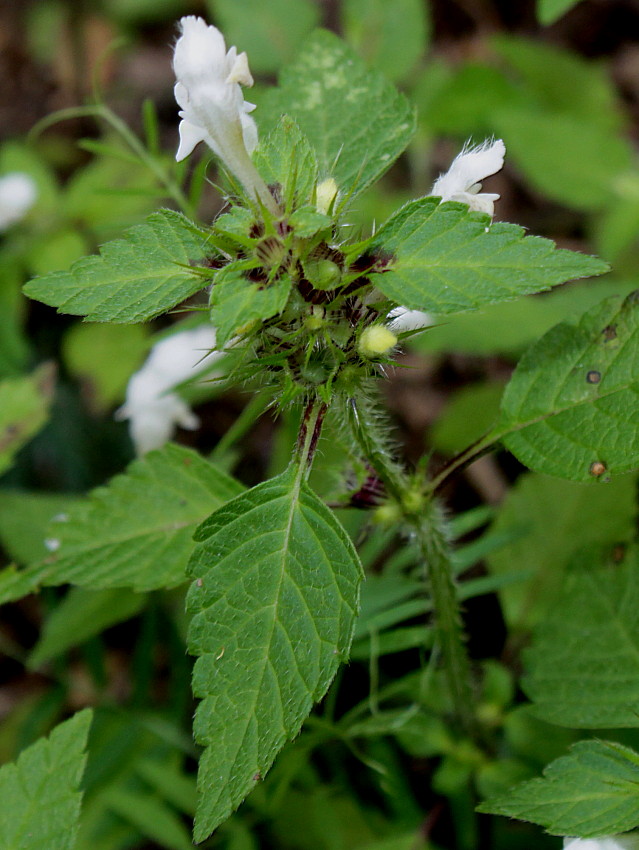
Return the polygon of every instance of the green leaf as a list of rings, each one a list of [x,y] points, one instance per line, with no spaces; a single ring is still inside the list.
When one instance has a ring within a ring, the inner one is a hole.
[[[84,752],[92,716],[91,710],[84,710],[57,726],[47,738],[40,739],[21,753],[16,763],[8,764],[0,768],[0,850],[72,850],[76,836],[82,795],[79,789],[86,760]]]
[[[10,467],[14,456],[42,427],[47,421],[49,406],[53,397],[55,370],[52,364],[45,364],[37,369],[32,375],[18,378],[10,378],[0,382],[0,474]]]
[[[579,2],[579,0],[537,0],[537,15],[540,22],[545,25],[551,24]]]
[[[281,312],[286,305],[292,284],[291,278],[284,274],[274,282],[261,285],[252,282],[240,271],[229,265],[217,278],[211,292],[211,321],[215,325],[217,333],[216,338],[218,347],[222,347],[235,335],[255,321],[265,320]]]
[[[300,43],[317,24],[320,16],[317,4],[311,0],[240,0],[206,0],[215,22],[224,33],[228,45],[237,45],[238,50],[248,52],[251,69],[260,73],[277,71],[283,63],[291,60],[297,52]]]
[[[353,44],[367,63],[381,71],[391,80],[401,80],[407,76],[425,52],[429,26],[424,3],[420,0],[346,0],[342,9],[344,31],[349,42]]]
[[[583,57],[572,51],[542,42],[538,39],[534,40],[503,34],[491,38],[491,45],[508,64],[519,79],[519,89],[526,99],[519,105],[548,114],[571,116],[590,125],[596,125],[609,131],[619,129],[624,122],[623,112],[617,91],[607,66]],[[566,159],[572,156],[573,150],[570,146],[565,152]],[[508,68],[509,79],[513,76]]]
[[[614,727],[639,727],[639,618],[639,554],[635,548],[623,564],[616,564],[611,559],[602,565],[601,557],[582,555],[581,562],[567,577],[562,593],[550,614],[537,628],[532,644],[525,657],[527,672],[523,686],[534,703],[534,714],[550,722],[575,728]]]
[[[31,669],[36,669],[46,662],[79,645],[110,627],[133,617],[143,608],[146,602],[145,596],[123,588],[119,588],[93,591],[78,587],[72,588],[46,621],[40,638],[29,656],[28,665]]]
[[[200,799],[195,830],[196,841],[201,841],[234,810],[269,769],[279,749],[297,734],[314,701],[323,697],[341,661],[348,654],[357,606],[361,567],[348,537],[333,515],[301,480],[294,466],[289,471],[250,490],[218,510],[198,528],[195,537],[198,543],[188,570],[195,579],[186,602],[193,615],[189,636],[189,652],[199,656],[194,668],[193,691],[201,700],[195,721],[195,739],[205,747],[199,770]]]
[[[312,201],[318,177],[318,169],[315,155],[307,139],[302,133],[294,120],[285,115],[271,133],[261,142],[254,155],[254,164],[267,184],[278,184],[283,187],[282,195],[285,201],[286,209],[296,209]]]
[[[493,120],[494,130],[504,139],[509,154],[535,189],[552,199],[579,210],[597,210],[613,201],[616,182],[632,169],[634,153],[630,144],[625,138],[613,135],[609,129],[590,121],[568,115],[516,108],[496,111]]]
[[[639,754],[620,744],[597,740],[579,742],[572,747],[568,754],[551,763],[544,772],[543,778],[536,778],[515,786],[508,793],[482,803],[477,811],[517,818],[542,825],[552,834],[584,837],[610,835],[627,831],[639,825]]]
[[[260,129],[273,129],[282,114],[288,114],[295,120],[316,151],[321,178],[333,176],[341,193],[360,192],[382,175],[406,147],[415,129],[414,110],[407,100],[381,74],[368,70],[364,62],[334,34],[319,29],[304,45],[296,62],[282,73],[279,87],[268,92],[260,106]]]
[[[386,222],[376,235],[369,250],[374,254],[379,253],[386,268],[384,272],[370,275],[370,279],[389,298],[407,307],[441,314],[459,312],[545,290],[570,279],[605,273],[609,266],[597,258],[558,248],[549,240],[532,236],[525,237],[523,227],[499,222],[491,225],[488,215],[470,212],[466,205],[454,202],[440,203],[438,198],[428,197],[408,203]]]
[[[179,816],[162,801],[153,795],[128,788],[116,788],[107,791],[104,797],[107,807],[121,818],[133,825],[146,837],[161,847],[171,850],[192,850],[193,846],[187,829]]]
[[[55,515],[65,514],[71,507],[79,502],[80,498],[75,495],[40,493],[30,493],[3,489],[0,493],[0,540],[5,551],[20,564],[26,564],[40,560],[49,554],[45,544],[46,532]]]
[[[58,308],[59,312],[86,316],[89,321],[106,321],[126,323],[147,320],[168,310],[202,288],[204,284],[202,277],[189,270],[188,265],[203,261],[213,252],[206,240],[206,234],[180,214],[169,210],[162,210],[151,215],[144,224],[131,228],[123,238],[103,245],[99,255],[84,258],[74,263],[68,272],[55,272],[26,283],[24,290],[28,296]]]
[[[491,574],[506,575],[517,569],[523,580],[519,583],[504,587],[499,592],[500,600],[507,623],[514,629],[527,629],[538,622],[555,603],[562,586],[566,567],[581,547],[593,547],[627,541],[633,538],[636,512],[635,497],[636,479],[631,476],[622,476],[604,487],[592,488],[568,481],[529,473],[520,477],[508,494],[491,529],[493,534],[502,535],[519,530],[519,534],[499,549],[488,555],[487,561]]]
[[[503,395],[501,419],[496,427],[506,446],[520,461],[536,471],[578,481],[608,481],[611,475],[630,471],[639,467],[639,430],[635,427],[639,414],[639,293],[634,292],[625,299],[611,298],[584,315],[577,324],[565,322],[552,329],[526,352],[520,361]]]
[[[173,586],[185,581],[185,567],[193,548],[192,536],[194,527],[211,512],[242,491],[241,485],[191,450],[169,444],[132,463],[125,473],[114,477],[106,487],[95,489],[87,501],[69,511],[66,520],[54,523],[49,534],[49,545],[52,555],[22,572],[21,578],[31,578],[32,586],[71,583],[94,589],[129,587],[137,591]]]

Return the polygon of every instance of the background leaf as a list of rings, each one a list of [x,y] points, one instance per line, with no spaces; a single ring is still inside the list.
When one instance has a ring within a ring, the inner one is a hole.
[[[500,589],[499,597],[507,623],[513,629],[527,629],[540,621],[555,604],[563,584],[566,566],[582,548],[616,544],[631,540],[634,535],[637,508],[635,499],[636,477],[623,476],[602,487],[594,488],[529,472],[521,476],[506,497],[492,526],[492,532],[497,535],[519,530],[519,534],[501,548],[489,554],[487,561],[491,574],[509,575],[514,569],[522,574],[523,581]]]
[[[88,500],[69,510],[65,520],[52,525],[49,537],[50,557],[20,573],[18,578],[30,579],[34,588],[40,584],[51,585],[71,583],[94,589],[128,587],[140,591],[176,585],[186,580],[185,568],[193,547],[192,536],[195,526],[211,511],[241,492],[242,486],[191,450],[169,444],[132,463],[126,472],[112,479],[107,486],[93,491]]]
[[[496,428],[502,434],[505,445],[520,461],[535,470],[579,481],[607,481],[611,475],[632,470],[639,466],[639,430],[635,427],[639,413],[639,296],[633,293],[624,300],[612,298],[585,314],[577,324],[562,323],[551,330],[526,352],[520,361],[504,393],[501,418]]]
[[[639,573],[638,552],[634,548],[624,563],[589,555],[584,551],[573,571],[567,576],[562,593],[549,615],[538,627],[525,657],[526,675],[523,688],[535,704],[533,713],[550,722],[576,728],[617,727],[639,727]]]
[[[577,4],[578,0],[537,0],[537,12],[540,23],[547,25],[552,23],[560,17],[571,8]]]
[[[77,830],[81,799],[80,784],[86,760],[84,752],[92,716],[91,710],[84,710],[57,726],[46,739],[41,739],[21,753],[16,763],[3,766],[0,770],[0,849],[5,850],[72,850]]]
[[[196,580],[189,591],[188,606],[193,615],[189,636],[189,651],[197,657],[193,679],[193,693],[202,700],[195,715],[195,739],[206,748],[200,762],[198,785],[201,797],[196,817],[195,838],[199,842],[226,819],[267,771],[284,743],[297,734],[314,701],[322,697],[350,647],[362,568],[348,537],[333,515],[299,479],[294,468],[250,490],[215,512],[196,532],[197,546],[188,569]]]
[[[341,193],[360,192],[382,175],[405,148],[414,132],[415,120],[413,107],[382,75],[368,70],[364,62],[338,38],[330,32],[319,30],[304,45],[296,62],[282,72],[279,87],[269,90],[260,104],[258,123],[261,131],[274,129],[282,114],[288,114],[295,120],[316,151],[321,178],[334,177]]]
[[[597,258],[557,248],[551,241],[535,236],[524,237],[524,228],[504,223],[491,224],[487,215],[470,212],[467,206],[456,202],[439,203],[439,199],[428,197],[408,203],[383,225],[376,235],[369,250],[380,253],[386,261],[387,271],[370,275],[371,280],[389,298],[409,308],[439,313],[455,313],[545,290],[571,279],[604,273],[609,267]]]
[[[167,209],[149,215],[146,223],[131,228],[123,238],[102,245],[99,255],[83,258],[74,263],[68,272],[55,272],[32,280],[23,288],[27,295],[57,308],[61,312],[85,316],[90,321],[133,322],[146,320],[166,311],[205,286],[203,278],[189,270],[189,264],[204,260],[214,251],[206,241],[206,235],[181,214]]]
[[[297,52],[300,43],[318,23],[320,14],[317,4],[311,0],[270,0],[266,3],[261,0],[206,0],[215,22],[224,33],[228,47],[235,44],[239,51],[247,51],[251,69],[257,72],[273,72],[292,59]]]
[[[572,747],[568,754],[551,763],[544,772],[544,776],[522,783],[504,795],[481,804],[477,809],[482,812],[503,815],[542,824],[551,834],[585,837],[611,835],[629,830],[639,825],[639,756],[632,750],[619,744],[603,741],[580,741]]]
[[[347,38],[369,65],[381,71],[391,80],[400,80],[407,76],[413,69],[426,50],[429,25],[425,5],[421,0],[345,0],[342,9],[343,27]]]
[[[44,364],[31,375],[18,378],[10,378],[0,382],[0,474],[9,467],[16,452],[40,430],[47,420],[49,407],[52,399],[54,388],[55,371],[52,364]]]

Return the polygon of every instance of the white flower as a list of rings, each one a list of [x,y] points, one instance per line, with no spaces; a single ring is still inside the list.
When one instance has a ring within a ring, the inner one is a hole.
[[[494,202],[500,198],[499,194],[481,193],[481,181],[499,171],[504,166],[505,146],[503,140],[487,141],[476,147],[464,147],[461,152],[455,159],[447,172],[436,180],[431,191],[432,195],[441,197],[442,201],[457,201],[467,204],[471,210],[487,213],[492,216],[494,212]]]
[[[388,314],[387,319],[391,321],[390,328],[395,333],[399,333],[421,329],[433,324],[432,318],[429,314],[419,310],[411,310],[405,307],[401,306],[394,309]]]
[[[224,37],[216,27],[210,26],[200,17],[186,16],[180,20],[181,33],[174,48],[173,66],[177,80],[174,91],[176,100],[181,109],[180,142],[176,157],[178,162],[189,155],[200,141],[205,141],[243,185],[253,199],[258,199],[275,214],[277,210],[273,197],[253,165],[249,155],[256,147],[258,138],[256,125],[249,114],[255,107],[244,99],[240,85],[253,86],[246,53],[237,54],[236,47],[231,47],[227,53]]]
[[[28,174],[21,172],[12,172],[0,178],[0,231],[4,231],[13,224],[22,219],[35,202],[37,195],[37,188],[35,182]]]
[[[143,454],[162,445],[171,439],[177,425],[192,431],[199,426],[199,420],[186,403],[172,388],[210,369],[214,362],[223,355],[219,352],[212,351],[216,342],[215,328],[204,325],[193,329],[179,332],[157,343],[141,369],[132,376],[127,387],[126,402],[116,413],[116,418],[129,420],[130,435],[138,454]]]
[[[635,832],[614,836],[587,839],[573,838],[568,837],[564,839],[563,850],[637,850],[639,847],[639,832]]]

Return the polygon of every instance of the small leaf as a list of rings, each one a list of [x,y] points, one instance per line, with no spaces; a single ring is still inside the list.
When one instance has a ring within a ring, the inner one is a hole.
[[[291,278],[284,274],[278,279],[272,282],[265,282],[261,285],[250,281],[242,272],[229,266],[217,278],[211,293],[211,320],[216,328],[217,347],[221,348],[235,335],[247,329],[253,322],[267,319],[281,312],[286,305],[292,284]]]
[[[579,742],[572,747],[568,754],[551,763],[544,772],[543,778],[535,778],[516,786],[507,793],[485,802],[477,808],[480,812],[518,818],[542,825],[552,834],[586,837],[617,834],[639,826],[639,755],[629,748],[616,743],[596,740]]]
[[[49,533],[49,545],[53,553],[46,559],[13,576],[19,590],[25,588],[18,582],[31,578],[32,590],[39,585],[59,585],[67,582],[94,589],[129,587],[138,591],[174,586],[186,580],[185,567],[193,547],[192,537],[194,526],[213,510],[242,491],[241,485],[191,450],[168,444],[163,449],[155,451],[132,463],[125,473],[114,477],[107,486],[96,489],[88,499],[69,511],[65,521],[54,522]],[[12,576],[7,575],[5,591],[13,596]]]
[[[294,121],[284,114],[276,127],[260,144],[253,157],[256,167],[267,184],[279,184],[282,188],[282,193],[287,209],[296,209],[311,201],[318,177],[318,170],[315,155],[308,141]]]
[[[68,272],[56,272],[31,280],[24,288],[26,295],[58,308],[59,312],[85,316],[90,321],[133,322],[147,320],[168,310],[202,288],[204,284],[202,277],[188,270],[189,264],[202,262],[214,252],[206,240],[206,234],[180,214],[167,209],[151,214],[144,224],[131,228],[123,238],[102,245],[99,255],[83,258],[72,265]]]
[[[639,589],[638,552],[635,548],[623,564],[601,565],[601,560],[584,554],[580,566],[567,576],[562,594],[548,617],[537,627],[532,644],[525,657],[527,672],[524,682],[525,691],[534,703],[534,714],[549,722],[576,728],[617,727],[639,727]]]
[[[40,739],[21,753],[16,763],[4,765],[0,770],[0,850],[73,850],[77,831],[81,799],[80,785],[86,761],[85,750],[92,714],[90,710],[84,710],[57,726],[48,737]]]
[[[501,418],[496,427],[508,449],[523,463],[537,471],[578,481],[607,481],[611,475],[639,468],[639,430],[636,426],[639,410],[639,293],[633,293],[625,299],[611,298],[586,313],[577,324],[565,322],[552,329],[526,352],[520,361],[503,396]]]
[[[188,569],[195,579],[186,602],[193,615],[189,636],[189,651],[197,657],[193,679],[194,694],[202,700],[196,712],[195,739],[206,748],[200,762],[198,784],[200,795],[195,831],[196,842],[204,839],[234,810],[269,769],[280,748],[297,734],[314,701],[323,697],[339,665],[350,648],[362,569],[348,536],[331,513],[292,469],[250,490],[211,515],[196,531],[197,546]]]
[[[10,467],[14,456],[42,427],[47,421],[49,406],[53,396],[55,371],[52,364],[46,364],[38,369],[30,376],[15,378],[10,378],[0,382],[0,474]]]
[[[440,203],[438,198],[428,197],[405,204],[378,232],[369,249],[372,254],[378,253],[387,271],[370,275],[371,281],[389,298],[406,307],[441,314],[461,312],[545,290],[571,279],[601,274],[608,270],[607,264],[594,257],[557,248],[550,240],[532,236],[524,237],[524,228],[508,223],[491,224],[487,215],[470,212],[466,205],[454,202]]]
[[[341,193],[361,192],[384,173],[406,147],[415,129],[414,108],[381,74],[368,70],[364,62],[334,34],[318,29],[304,45],[296,62],[282,72],[279,88],[269,90],[260,107],[260,128],[272,129],[282,114],[291,115],[315,149],[320,169],[320,178],[334,177]]]

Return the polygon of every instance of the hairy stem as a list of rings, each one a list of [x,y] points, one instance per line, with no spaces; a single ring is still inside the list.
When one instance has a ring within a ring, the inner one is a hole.
[[[424,497],[418,509],[404,497],[414,488],[408,477],[393,460],[385,443],[384,435],[388,433],[388,426],[376,420],[376,413],[368,409],[359,409],[354,400],[347,406],[347,414],[352,431],[366,459],[371,465],[402,512],[404,521],[416,535],[426,567],[435,615],[435,625],[458,726],[466,733],[476,737],[476,723],[474,717],[470,665],[465,645],[456,591],[449,539],[446,530],[446,522],[439,504],[431,494]]]
[[[305,407],[295,449],[295,458],[306,479],[309,475],[321,431],[324,418],[328,408],[327,404],[316,399],[312,399]]]
[[[450,543],[446,532],[445,519],[438,501],[432,500],[427,503],[422,517],[414,519],[411,524],[416,535],[424,560],[435,612],[437,636],[442,650],[447,681],[458,722],[463,731],[475,738],[477,734],[475,715],[473,711],[474,697],[472,690],[470,665],[466,648],[455,585]]]

